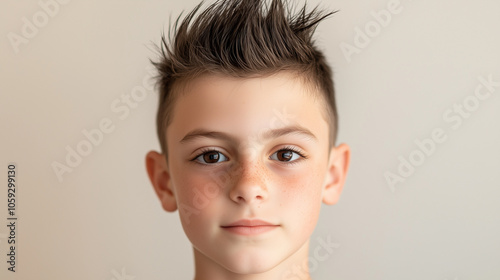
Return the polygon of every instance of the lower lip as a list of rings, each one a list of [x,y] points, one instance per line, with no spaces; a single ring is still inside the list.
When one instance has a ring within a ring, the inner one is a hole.
[[[243,235],[255,235],[265,233],[277,228],[278,227],[280,227],[276,225],[268,225],[264,226],[243,226],[225,227],[221,227],[224,229],[232,233]]]

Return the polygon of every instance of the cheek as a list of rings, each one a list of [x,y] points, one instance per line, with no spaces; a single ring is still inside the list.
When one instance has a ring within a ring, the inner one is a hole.
[[[213,187],[215,186],[206,181],[206,177],[200,175],[185,171],[181,168],[177,169],[171,168],[172,173],[177,175],[172,180],[174,187],[179,214],[184,229],[188,231],[194,227],[199,227],[203,225],[203,216],[209,215],[210,205],[211,201],[217,193],[218,189]]]
[[[282,209],[290,218],[295,217],[295,219],[300,218],[303,224],[303,225],[314,226],[317,219],[321,205],[321,194],[322,182],[321,178],[317,172],[312,172],[309,169],[292,176],[288,176],[280,183],[282,187],[278,191],[276,195],[282,197],[279,205],[282,205]]]

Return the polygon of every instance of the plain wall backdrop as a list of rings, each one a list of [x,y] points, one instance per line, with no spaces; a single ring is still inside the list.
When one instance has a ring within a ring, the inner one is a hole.
[[[352,150],[351,165],[342,197],[336,206],[324,206],[310,245],[312,279],[369,280],[500,280],[500,45],[500,2],[495,0],[455,1],[368,0],[360,1],[337,0],[333,1],[308,1],[310,8],[319,3],[321,7],[340,11],[319,25],[315,38],[333,67],[340,126],[338,143],[348,143]],[[149,59],[157,59],[152,43],[159,44],[161,32],[168,29],[169,17],[176,18],[182,10],[190,11],[198,0],[168,1],[77,1],[42,0],[38,1],[1,1],[0,11],[0,279],[141,280],[192,279],[194,266],[190,244],[182,230],[178,214],[163,211],[146,174],[143,157],[151,149],[160,150],[154,127],[158,93],[151,88]],[[7,171],[10,162],[16,163],[17,182],[16,273],[8,272]],[[53,168],[57,163],[66,164],[67,155],[78,148],[88,154],[79,161],[73,157],[72,166],[58,178]],[[338,244],[325,259],[314,258],[312,251],[328,239]],[[87,146],[85,133],[102,128],[103,136]]]

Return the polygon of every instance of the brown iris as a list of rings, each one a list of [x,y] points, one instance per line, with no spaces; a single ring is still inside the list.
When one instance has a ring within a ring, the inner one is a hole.
[[[208,152],[203,155],[203,159],[208,163],[217,163],[219,160],[219,152],[213,151],[209,152]]]
[[[292,151],[284,150],[283,151],[279,151],[277,152],[277,156],[280,161],[283,159],[283,161],[288,161],[293,157],[293,153]]]

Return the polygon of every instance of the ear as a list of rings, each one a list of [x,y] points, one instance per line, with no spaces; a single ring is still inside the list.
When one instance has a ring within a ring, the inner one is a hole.
[[[346,144],[342,143],[336,147],[333,147],[331,151],[323,190],[323,202],[328,205],[332,205],[337,203],[339,199],[342,192],[348,169],[350,158],[350,147]]]
[[[164,155],[159,153],[155,151],[151,151],[147,153],[145,160],[146,160],[146,167],[149,177],[149,178],[160,201],[164,210],[169,212],[173,212],[177,209],[177,205],[174,193],[172,188],[171,179],[168,169],[166,160]]]

